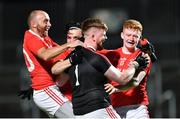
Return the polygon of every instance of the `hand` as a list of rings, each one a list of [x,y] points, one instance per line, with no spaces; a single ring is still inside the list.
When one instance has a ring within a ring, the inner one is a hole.
[[[105,86],[104,90],[105,89],[107,93],[109,93],[110,96],[113,92],[114,93],[118,92],[118,89],[117,89],[111,84],[108,83],[103,86]]]
[[[81,46],[77,46],[74,51],[73,50],[69,57],[69,60],[72,65],[74,65],[78,64],[82,62],[82,56],[83,54],[81,50],[82,47]]]
[[[21,90],[18,92],[18,96],[22,99],[28,98],[26,99],[30,100],[33,94],[33,90],[31,86],[30,88],[25,90]]]
[[[74,48],[78,46],[84,46],[84,43],[83,42],[79,40],[74,40],[76,41],[72,41],[68,46],[71,48]]]
[[[154,62],[158,59],[157,58],[155,54],[155,49],[153,45],[154,44],[151,44],[148,40],[144,38],[145,39],[140,40],[140,41],[137,46],[140,50],[146,53],[148,53],[148,54],[150,57],[152,62]]]
[[[142,52],[140,55],[139,54],[135,60],[139,65],[138,69],[142,69],[146,68],[150,61],[150,59],[148,55],[146,54],[147,55],[142,55]]]
[[[138,44],[137,47],[140,49],[142,49],[140,50],[147,53],[148,52],[155,52],[154,47],[146,38],[142,39],[141,39]]]

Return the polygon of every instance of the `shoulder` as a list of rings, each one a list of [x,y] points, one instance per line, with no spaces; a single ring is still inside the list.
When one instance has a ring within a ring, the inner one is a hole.
[[[39,40],[40,38],[33,34],[29,31],[27,30],[24,35],[24,40],[32,41],[35,40]]]

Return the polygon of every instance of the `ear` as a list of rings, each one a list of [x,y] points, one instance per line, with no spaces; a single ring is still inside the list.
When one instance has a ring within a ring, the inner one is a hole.
[[[95,37],[94,33],[93,35],[92,33],[92,39],[95,43],[96,40],[94,39]]]
[[[36,28],[37,27],[37,23],[33,21],[30,22],[30,23],[33,28]]]
[[[140,39],[143,39],[143,36],[141,34]]]
[[[121,38],[124,39],[124,35],[122,31],[121,34]]]
[[[93,39],[95,37],[93,33],[92,36]]]

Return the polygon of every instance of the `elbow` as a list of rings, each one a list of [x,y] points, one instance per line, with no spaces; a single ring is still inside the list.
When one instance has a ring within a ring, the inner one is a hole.
[[[43,59],[45,61],[47,61],[51,59],[49,56],[44,56]]]
[[[51,60],[53,58],[51,54],[43,53],[41,53],[41,58],[45,61]]]
[[[53,75],[57,75],[58,73],[56,68],[52,67],[51,72]]]
[[[52,67],[51,72],[51,73],[55,75],[56,73],[56,72]]]

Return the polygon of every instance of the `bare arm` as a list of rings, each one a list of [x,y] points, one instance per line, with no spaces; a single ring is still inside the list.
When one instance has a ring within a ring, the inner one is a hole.
[[[124,72],[120,72],[118,69],[111,65],[109,69],[106,71],[104,75],[109,79],[110,79],[119,83],[123,85],[124,85],[130,81],[133,77],[135,73],[136,67],[138,67],[138,63],[137,62],[133,62],[129,67],[128,69],[123,71]]]
[[[131,88],[137,87],[145,76],[146,74],[146,72],[145,71],[141,71],[141,73],[140,71],[136,77],[133,77],[133,79],[125,85],[116,87],[117,88],[121,91],[122,90],[127,90]]]
[[[53,67],[51,69],[52,74],[53,74],[57,75],[61,73],[66,69],[72,65],[69,60],[70,59],[65,59],[67,60],[57,62],[54,66],[53,64]]]
[[[75,41],[74,41],[70,43],[63,44],[63,45],[50,48],[48,48],[48,49],[44,47],[39,49],[38,52],[38,57],[46,61],[51,59],[55,57],[63,52],[69,48],[73,48],[79,45],[83,46],[83,42],[82,42],[78,40],[77,40]]]
[[[119,83],[124,85],[125,84],[130,81],[135,73],[136,68],[140,67],[139,66],[139,63],[136,61],[130,62],[129,68],[126,70],[122,72],[121,72],[116,68],[109,62],[108,61],[106,57],[102,55],[99,55],[91,51],[86,49],[82,49],[83,55],[86,60],[99,72],[100,72],[106,77],[111,80],[113,80]]]
[[[78,51],[78,47],[74,49],[69,55],[67,59],[59,61],[60,62],[55,63],[55,65],[53,65],[52,69],[51,67],[51,72],[56,75],[61,73],[65,71],[64,70],[68,68],[73,65],[79,64],[82,60],[82,55],[80,51],[79,49]]]
[[[139,72],[137,76],[132,78],[132,80],[131,80],[125,85],[121,85],[115,86],[115,87],[108,83],[109,84],[105,84],[105,88],[106,92],[108,92],[110,94],[118,92],[125,91],[138,86],[144,77],[145,77],[146,73],[145,71],[141,71],[140,74]]]
[[[56,79],[56,84],[58,87],[62,87],[63,85],[67,83],[67,82],[70,78],[68,74],[64,73],[60,73],[62,74],[57,75],[55,79]]]

